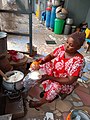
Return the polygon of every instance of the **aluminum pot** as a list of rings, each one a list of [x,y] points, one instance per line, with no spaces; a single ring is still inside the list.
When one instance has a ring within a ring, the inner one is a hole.
[[[71,18],[67,18],[66,20],[66,24],[72,25],[73,23],[73,19]]]
[[[56,14],[56,18],[63,19],[67,18],[66,17],[66,14],[65,14],[61,12],[57,13]]]
[[[13,70],[14,71],[10,71],[6,73],[6,74],[8,78],[8,80],[5,80],[3,77],[3,83],[2,83],[4,88],[9,91],[14,91],[21,90],[23,87],[22,80],[23,82],[24,75],[21,71]]]

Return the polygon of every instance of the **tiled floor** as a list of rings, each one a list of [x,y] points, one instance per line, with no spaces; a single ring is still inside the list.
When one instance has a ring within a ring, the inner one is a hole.
[[[54,120],[66,120],[67,114],[73,109],[81,109],[87,111],[90,115],[90,79],[89,77],[88,82],[84,83],[80,82],[79,85],[80,86],[76,88],[74,92],[65,99],[63,101],[58,98],[58,99],[51,103],[46,104],[40,107],[40,111],[38,111],[32,108],[29,108],[27,104],[27,111],[26,115],[22,118],[17,119],[20,120],[45,120],[44,118],[46,113],[49,112],[53,113],[54,117]],[[45,56],[46,55],[52,51],[60,44],[64,43],[66,39],[66,36],[64,35],[57,35],[50,31],[51,30],[46,29],[46,27],[39,23],[39,20],[33,15],[33,46],[34,44],[37,48],[37,53]],[[23,51],[27,51],[26,47],[26,43],[29,42],[28,38],[23,37],[9,36],[8,37],[8,49],[13,49],[18,50],[18,49]],[[45,41],[46,40],[53,40],[57,43],[53,45],[47,45]],[[80,51],[84,56],[90,55],[90,53],[85,53],[85,49],[83,47]]]

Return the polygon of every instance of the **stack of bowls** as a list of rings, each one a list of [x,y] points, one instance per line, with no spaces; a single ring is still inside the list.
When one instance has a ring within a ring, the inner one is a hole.
[[[57,7],[56,12],[56,18],[62,19],[66,19],[68,12],[65,8],[62,8],[62,6],[58,6],[60,7]]]
[[[56,17],[55,22],[54,33],[57,34],[62,34],[64,26],[65,20],[67,16],[68,13],[66,9],[64,8],[61,7],[63,6],[60,6],[56,8]]]
[[[70,34],[73,22],[73,19],[71,18],[67,18],[66,20],[66,24],[64,30],[64,34],[66,35]]]

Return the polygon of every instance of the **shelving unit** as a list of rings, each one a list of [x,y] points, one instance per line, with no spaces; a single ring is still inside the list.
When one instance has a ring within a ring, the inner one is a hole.
[[[28,2],[28,9],[27,10],[23,9],[25,10],[10,10],[0,9],[0,12],[5,13],[9,13],[20,14],[24,14],[29,15],[29,34],[22,33],[16,32],[12,32],[4,31],[11,35],[15,35],[24,36],[28,36],[29,38],[29,39],[30,53],[28,54],[32,55],[32,0],[27,0]]]

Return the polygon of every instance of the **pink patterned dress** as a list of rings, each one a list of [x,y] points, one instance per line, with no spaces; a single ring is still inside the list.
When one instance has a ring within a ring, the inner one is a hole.
[[[61,45],[53,51],[53,55],[56,57],[51,61],[46,63],[40,66],[40,69],[44,71],[44,73],[52,76],[59,77],[67,77],[68,75],[71,76],[81,76],[82,70],[83,70],[84,62],[83,56],[81,54],[77,53],[76,56],[75,56],[71,58],[65,58],[64,56],[65,52],[64,45]],[[45,94],[46,100],[53,100],[56,96],[57,94],[61,92],[61,93],[65,93],[67,94],[71,93],[74,88],[75,84],[74,82],[72,85],[63,85],[57,82],[49,80],[47,80],[42,83],[42,84],[45,91]]]

